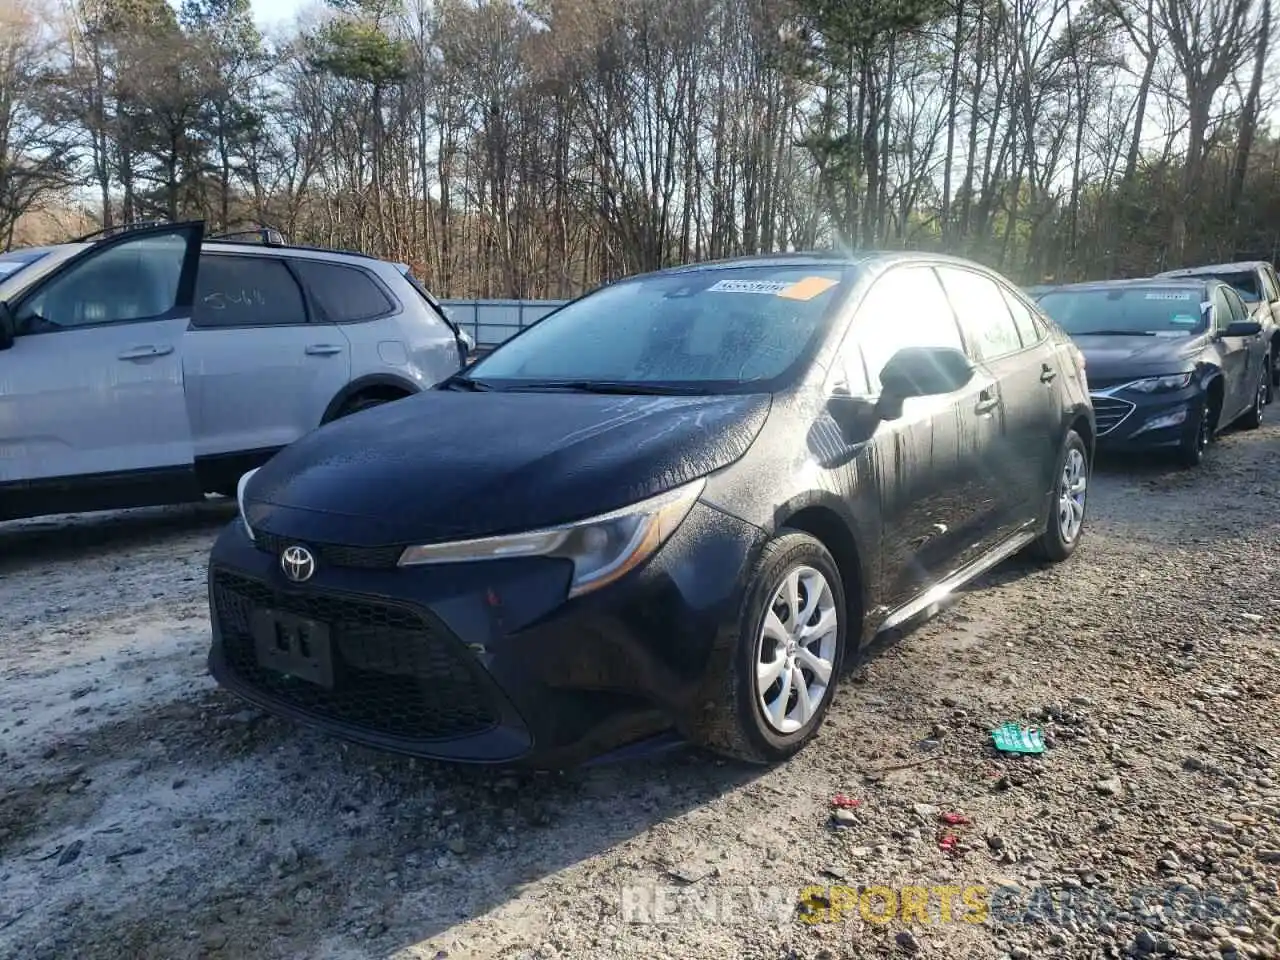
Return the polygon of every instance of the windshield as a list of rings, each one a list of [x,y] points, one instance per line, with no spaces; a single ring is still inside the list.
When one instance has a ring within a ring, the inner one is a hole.
[[[1202,331],[1206,323],[1205,312],[1200,301],[1202,293],[1184,288],[1164,288],[1143,286],[1075,291],[1060,290],[1047,292],[1039,300],[1040,307],[1070,335],[1103,334],[1122,334],[1185,335]]]
[[[623,281],[596,291],[553,312],[470,369],[469,377],[497,387],[552,381],[603,382],[617,384],[685,386],[698,391],[725,392],[771,388],[775,382],[792,376],[825,324],[835,299],[849,284],[844,265],[750,266],[658,274]]]
[[[47,255],[48,250],[33,249],[12,251],[5,253],[0,253],[0,280],[7,278],[25,267]]]

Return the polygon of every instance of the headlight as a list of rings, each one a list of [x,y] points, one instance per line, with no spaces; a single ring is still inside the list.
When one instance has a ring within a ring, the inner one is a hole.
[[[618,579],[650,557],[677,529],[705,487],[704,478],[661,495],[603,515],[551,528],[516,534],[410,547],[404,551],[399,561],[400,566],[467,562],[529,556],[557,557],[571,560],[575,570],[568,595],[577,596],[602,587]]]
[[[255,538],[253,531],[249,524],[245,507],[244,495],[249,480],[255,475],[259,468],[255,468],[244,474],[238,481],[236,495],[240,518],[247,535],[252,542]]]
[[[1139,379],[1126,385],[1124,389],[1147,393],[1174,391],[1188,386],[1194,374],[1189,373]]]

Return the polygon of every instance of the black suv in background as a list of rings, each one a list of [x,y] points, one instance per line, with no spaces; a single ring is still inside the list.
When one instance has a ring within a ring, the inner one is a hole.
[[[1268,341],[1233,287],[1213,278],[1175,279],[1154,278],[1074,284],[1056,287],[1040,295],[1039,305],[1073,338],[1086,357],[1089,384],[1096,414],[1100,450],[1170,450],[1188,467],[1199,464],[1210,441],[1221,430],[1239,420],[1247,427],[1260,426],[1269,394],[1271,365]]]
[[[240,485],[241,517],[218,537],[209,565],[213,634],[210,669],[222,684],[261,706],[372,745],[440,759],[563,764],[675,726],[696,743],[751,762],[779,761],[798,751],[821,726],[847,658],[879,631],[931,610],[947,593],[1025,547],[1054,562],[1070,557],[1082,536],[1095,428],[1078,352],[1063,333],[1002,277],[968,261],[908,254],[770,256],[677,268],[616,282],[554,311],[436,389],[334,422],[290,446]]]

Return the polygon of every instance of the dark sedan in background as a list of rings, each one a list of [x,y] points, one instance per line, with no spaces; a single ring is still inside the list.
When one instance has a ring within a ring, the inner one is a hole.
[[[1209,443],[1219,431],[1238,421],[1249,428],[1261,425],[1270,390],[1270,345],[1237,293],[1229,284],[1210,278],[1180,279],[1155,278],[1075,284],[1056,287],[1040,295],[1039,304],[1073,339],[1086,357],[1088,381],[1096,414],[1099,450],[1170,451],[1189,467],[1199,464]]]
[[[787,255],[691,266],[620,281],[561,307],[434,391],[342,419],[295,443],[240,483],[241,517],[218,538],[208,567],[213,631],[210,668],[222,684],[263,707],[365,743],[422,756],[478,762],[566,763],[675,727],[694,742],[748,762],[777,762],[799,751],[823,723],[846,658],[879,631],[931,611],[952,589],[1027,547],[1050,561],[1066,560],[1082,537],[1095,426],[1077,351],[1066,336],[1003,278],[967,261],[902,254],[859,256]]]

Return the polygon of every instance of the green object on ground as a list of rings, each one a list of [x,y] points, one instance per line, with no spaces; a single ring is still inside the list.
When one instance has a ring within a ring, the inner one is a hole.
[[[1035,728],[1025,728],[1015,723],[1009,722],[990,732],[997,749],[1004,752],[1031,754],[1044,753],[1046,748],[1040,730]]]

